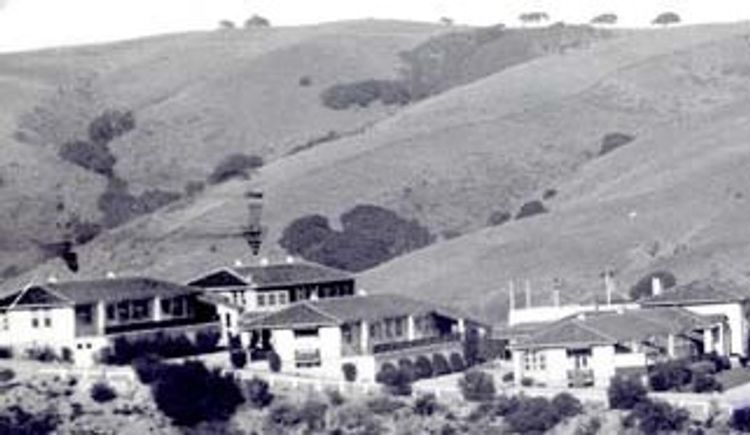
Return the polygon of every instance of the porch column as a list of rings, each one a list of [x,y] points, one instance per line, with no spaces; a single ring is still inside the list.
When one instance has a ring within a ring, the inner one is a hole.
[[[360,352],[363,354],[369,354],[369,323],[363,320],[360,324]]]
[[[712,328],[706,328],[708,329],[704,329],[703,333],[704,345],[704,353],[710,353],[715,350],[713,341],[713,337]]]
[[[674,357],[675,355],[675,337],[673,334],[669,334],[667,338],[667,353],[670,358]]]
[[[513,365],[514,383],[519,386],[524,376],[523,369],[523,355],[525,351],[512,349],[511,351],[512,367]]]
[[[104,335],[106,327],[106,305],[104,301],[98,301],[94,306],[94,314],[95,318],[96,330],[98,335]]]
[[[415,322],[413,316],[409,315],[411,316],[407,316],[407,340],[411,341],[416,339],[416,333]]]
[[[728,350],[726,345],[727,343],[725,336],[726,331],[723,323],[718,324],[718,346],[720,353],[720,355],[725,356],[729,354]]]
[[[465,324],[465,320],[463,318],[459,318],[457,321],[457,330],[456,332],[462,336],[464,335],[466,328]]]
[[[155,296],[153,300],[153,310],[152,317],[155,322],[158,322],[162,320],[161,303],[161,299],[159,296]]]

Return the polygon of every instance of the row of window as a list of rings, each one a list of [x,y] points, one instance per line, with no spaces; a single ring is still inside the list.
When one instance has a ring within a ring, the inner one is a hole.
[[[407,317],[400,317],[398,318],[388,318],[381,321],[373,322],[369,327],[369,331],[370,339],[374,341],[385,339],[400,338],[406,336],[407,321]]]
[[[113,324],[143,321],[149,320],[153,318],[153,299],[141,299],[139,300],[126,300],[107,304],[105,309],[107,322],[109,324]],[[183,296],[170,299],[163,299],[160,304],[162,313],[169,317],[181,317],[190,316],[192,308],[187,297]],[[94,321],[94,304],[76,306],[76,318],[79,323],[87,325],[92,325]]]
[[[546,357],[544,353],[540,352],[533,351],[529,351],[524,354],[524,371],[542,371],[546,370]]]
[[[257,296],[257,306],[260,307],[272,306],[281,305],[285,305],[289,303],[288,298],[288,293],[285,291],[280,291],[278,292],[269,292],[259,293]]]

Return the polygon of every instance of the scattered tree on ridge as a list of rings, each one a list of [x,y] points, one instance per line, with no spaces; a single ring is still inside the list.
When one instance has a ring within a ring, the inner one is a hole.
[[[549,21],[550,17],[546,12],[530,12],[526,13],[519,14],[519,20],[525,24],[540,23],[544,21]]]
[[[611,13],[606,13],[598,15],[591,20],[591,24],[601,24],[612,25],[617,23],[619,18],[617,14]]]
[[[657,25],[667,26],[671,24],[675,24],[681,22],[681,18],[677,13],[673,12],[665,12],[658,15],[652,22],[652,24]]]

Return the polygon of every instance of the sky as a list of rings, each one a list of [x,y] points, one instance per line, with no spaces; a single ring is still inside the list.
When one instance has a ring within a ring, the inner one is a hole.
[[[503,23],[510,25],[518,25],[518,15],[523,12],[544,11],[551,15],[551,22],[582,23],[601,13],[610,12],[619,14],[621,25],[632,27],[646,26],[659,12],[676,11],[686,23],[750,20],[750,0],[313,0],[0,0],[0,51],[4,52],[109,41],[166,33],[193,30],[207,30],[216,28],[219,20],[226,19],[241,23],[252,14],[257,13],[271,20],[274,25],[297,25],[346,19],[385,18],[436,22],[441,16],[446,16],[461,24],[484,25]]]

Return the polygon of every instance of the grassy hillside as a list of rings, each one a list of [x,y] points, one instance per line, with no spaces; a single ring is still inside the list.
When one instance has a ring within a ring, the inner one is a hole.
[[[397,75],[400,52],[411,48],[442,29],[436,26],[394,22],[351,22],[300,28],[235,30],[173,35],[114,44],[0,56],[0,145],[5,152],[0,164],[2,183],[0,190],[0,266],[9,274],[41,259],[30,238],[55,241],[64,235],[66,223],[75,217],[86,222],[98,222],[102,217],[96,201],[106,188],[107,180],[59,158],[59,148],[68,141],[86,139],[88,123],[107,110],[132,111],[137,127],[108,145],[117,160],[114,168],[119,178],[127,181],[130,194],[137,196],[147,188],[182,195],[188,182],[203,182],[221,160],[230,154],[240,152],[272,161],[332,131],[343,133],[357,130],[381,118],[393,110],[380,107],[341,112],[325,109],[319,102],[319,92],[334,83]]]
[[[105,234],[83,250],[84,274],[101,276],[108,270],[124,273],[146,272],[177,279],[188,279],[211,266],[249,257],[243,241],[208,236],[235,227],[244,219],[245,207],[241,195],[250,186],[266,191],[265,223],[268,227],[266,254],[281,255],[275,244],[283,228],[296,217],[317,212],[334,218],[358,203],[380,204],[426,224],[434,233],[451,236],[466,234],[398,259],[363,274],[361,284],[372,292],[397,291],[459,304],[495,320],[503,316],[507,279],[532,279],[540,300],[554,278],[564,278],[569,298],[600,290],[599,272],[613,266],[624,283],[655,267],[673,268],[681,281],[704,271],[742,275],[748,239],[742,226],[748,177],[743,170],[748,156],[744,142],[750,92],[749,25],[733,24],[629,32],[592,40],[565,50],[546,50],[519,63],[505,64],[492,74],[478,73],[468,82],[448,73],[439,94],[384,115],[381,107],[376,123],[356,134],[271,161],[247,182],[237,181],[209,188],[201,194]],[[516,213],[524,202],[544,197],[549,213],[486,229],[488,220],[496,212]],[[615,131],[635,140],[601,156],[602,138]],[[61,272],[57,261],[36,270],[37,276]],[[363,110],[325,112],[327,116],[361,116]],[[490,59],[491,43],[471,55]],[[214,89],[205,99],[216,98]]]

